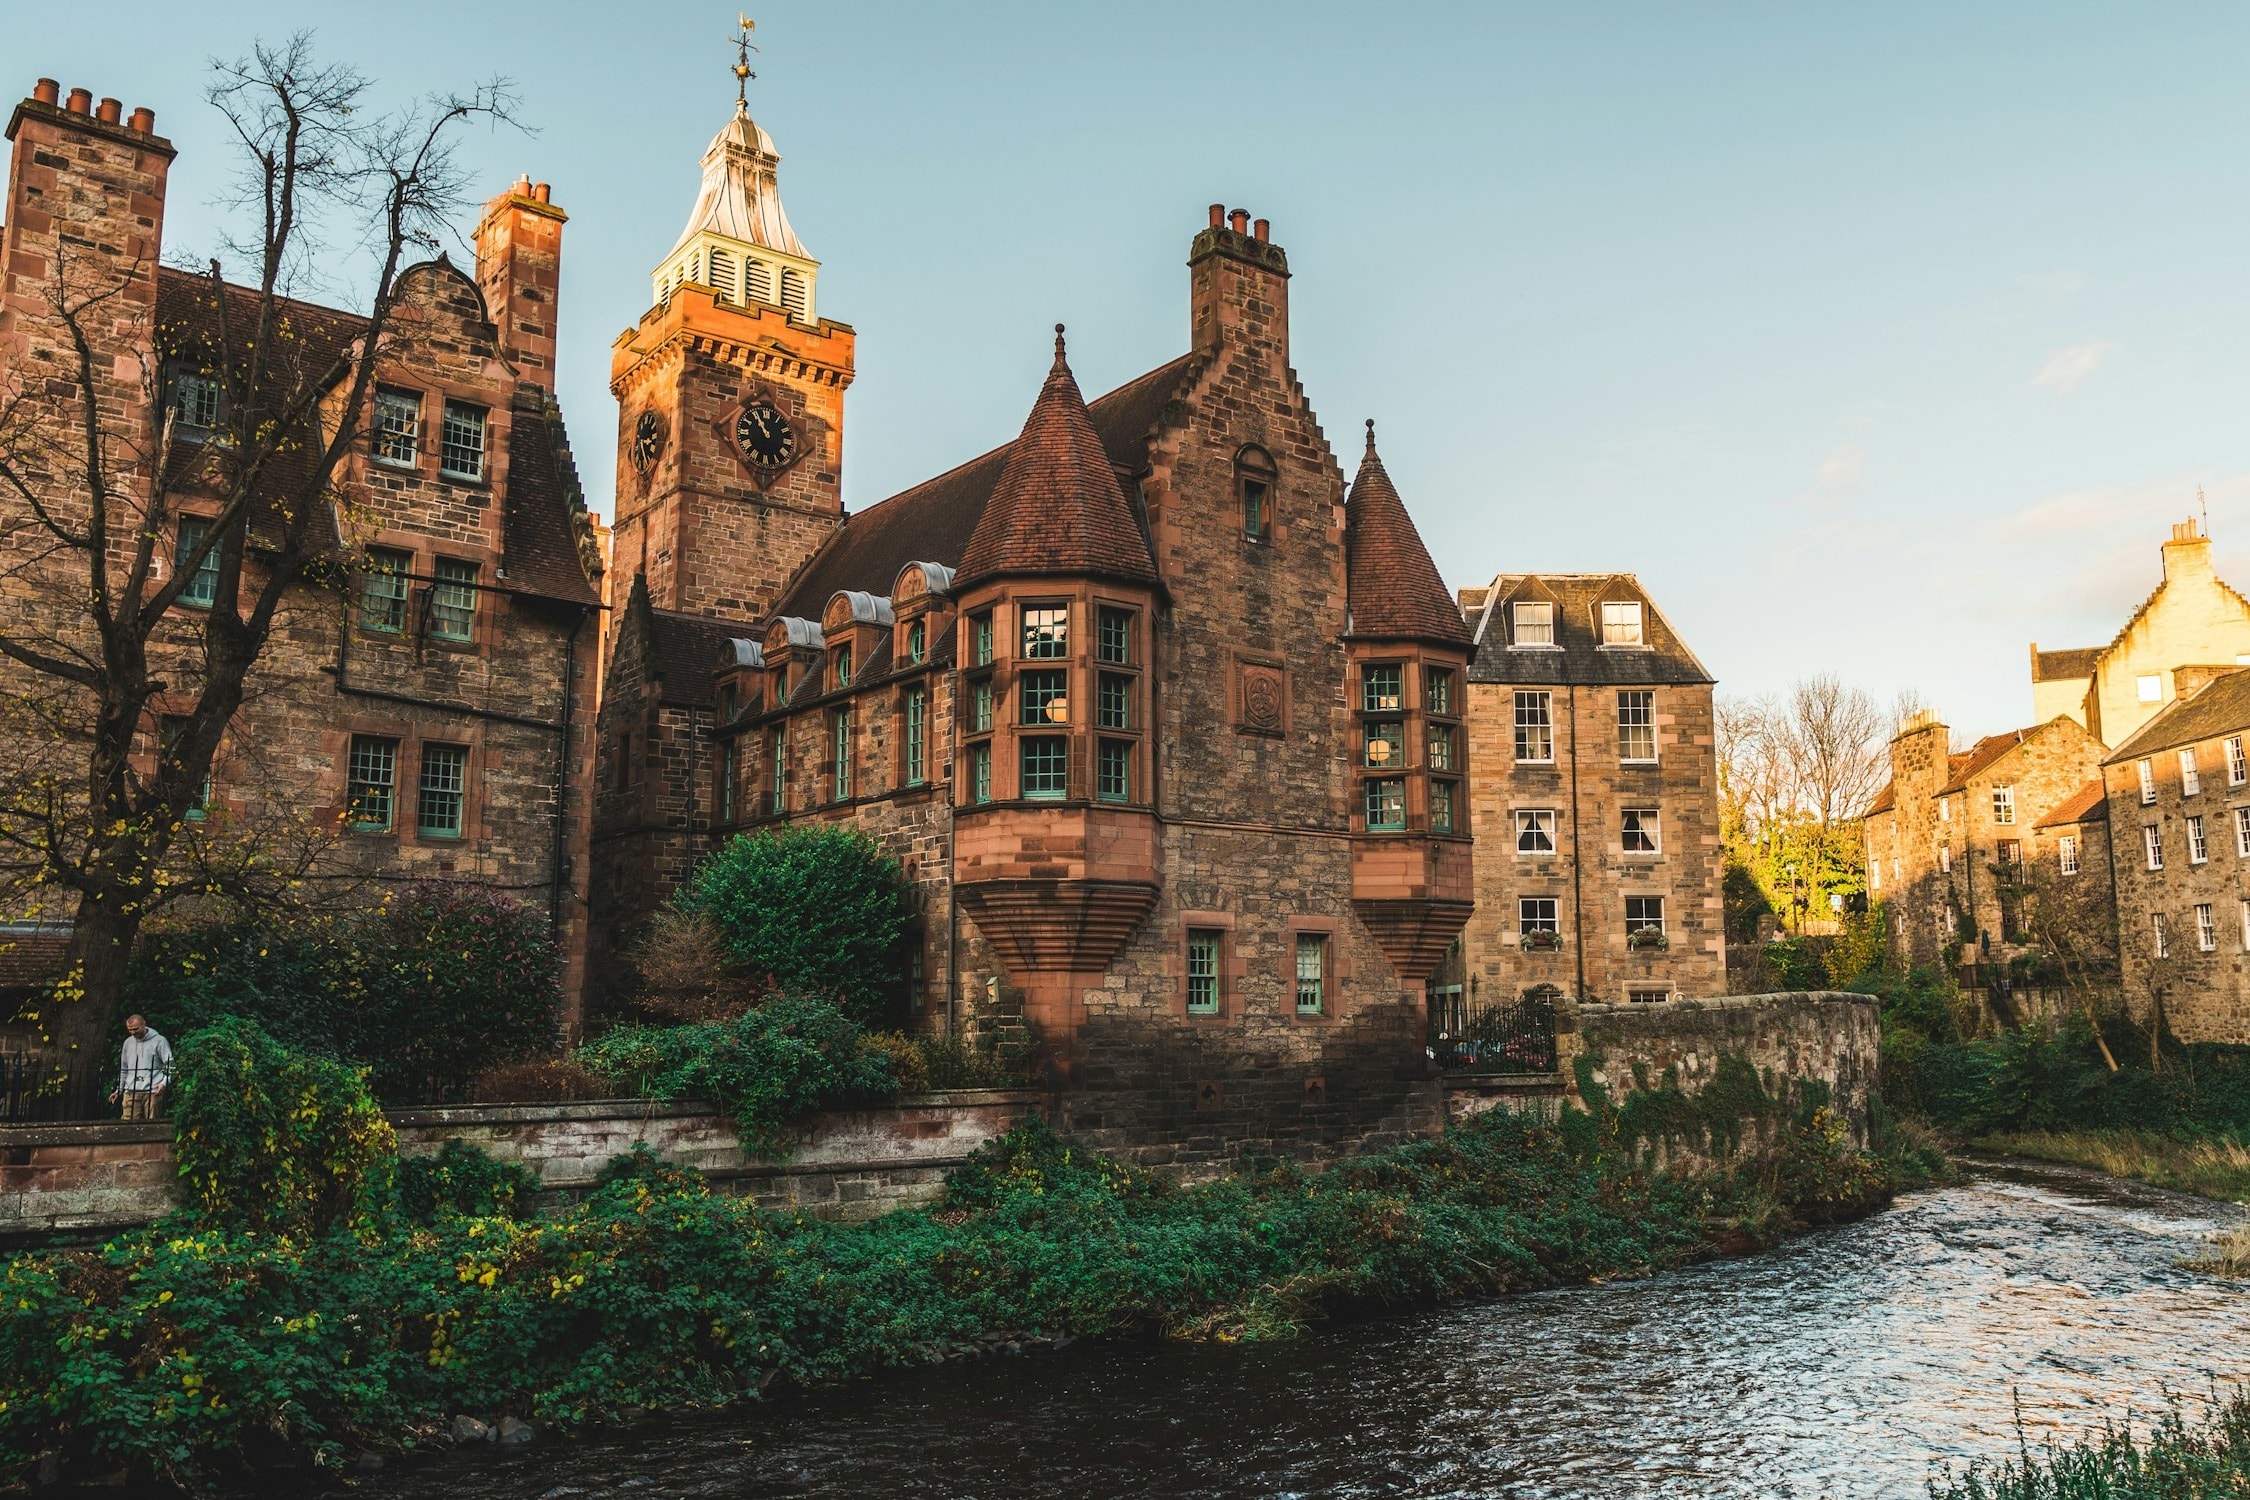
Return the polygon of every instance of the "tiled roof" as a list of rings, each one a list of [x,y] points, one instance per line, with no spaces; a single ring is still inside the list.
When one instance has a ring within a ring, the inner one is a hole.
[[[2032,681],[2037,682],[2084,679],[2093,676],[2104,649],[2100,648],[2078,648],[2042,651],[2034,648],[2032,652]]]
[[[2056,807],[2035,825],[2039,829],[2107,820],[2107,804],[2104,783],[2098,776]]]
[[[1885,784],[1865,810],[1861,817],[1868,817],[1893,811],[1896,805],[1896,786],[1894,781]]]
[[[2033,726],[1986,737],[1976,742],[1966,754],[1949,758],[1952,773],[1948,782],[1936,795],[1942,797],[1965,789],[1968,783],[2027,740],[2043,726]]]
[[[1351,636],[1471,644],[1471,632],[1425,547],[1376,450],[1373,423],[1369,419],[1365,455],[1346,502],[1347,593]]]
[[[707,706],[713,701],[716,672],[723,644],[743,629],[738,623],[650,608],[649,658],[653,672],[661,682],[660,703],[675,706]]]
[[[1472,681],[1534,685],[1616,685],[1711,684],[1714,680],[1631,574],[1527,574],[1496,577],[1477,620],[1469,677]],[[1511,646],[1512,617],[1507,606],[1521,598],[1554,603],[1554,646]],[[1604,602],[1641,602],[1645,647],[1604,647],[1600,642],[1600,605]]]
[[[2105,764],[2115,764],[2233,734],[2250,732],[2250,671],[2233,671],[2217,677],[2191,696],[2174,700],[2146,723],[2108,758]]]
[[[1125,493],[1066,361],[1061,324],[1057,326],[1054,362],[1017,441],[1013,444],[961,558],[955,584],[960,588],[1001,575],[1090,576],[1154,584],[1157,575],[1146,533]]]
[[[0,930],[0,990],[24,989],[49,984],[60,976],[64,968],[71,934],[67,927],[54,924],[10,924]]]
[[[509,586],[559,601],[584,605],[598,605],[600,597],[589,579],[579,538],[585,506],[557,402],[540,391],[520,391],[513,411],[503,524],[505,565]]]
[[[957,568],[1014,445],[1010,442],[847,518],[788,590],[774,613],[818,619],[827,601],[840,589],[858,589],[887,596],[907,563],[925,561]],[[1190,375],[1198,357],[1188,354],[1165,364],[1090,403],[1085,411],[1114,469],[1133,474],[1147,467],[1147,444]]]

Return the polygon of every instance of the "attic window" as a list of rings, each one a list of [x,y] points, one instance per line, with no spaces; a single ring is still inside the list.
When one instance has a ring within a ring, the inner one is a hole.
[[[850,643],[838,646],[833,654],[834,687],[839,689],[851,686],[853,666],[853,652]]]
[[[1270,534],[1272,524],[1271,503],[1276,471],[1273,461],[1264,450],[1253,445],[1241,449],[1236,458],[1237,485],[1244,535],[1251,540],[1262,540]]]
[[[1514,635],[1513,644],[1517,646],[1551,646],[1555,644],[1554,627],[1554,607],[1551,602],[1537,601],[1520,601],[1511,606]]]
[[[2138,701],[2142,703],[2155,703],[2160,701],[2162,696],[2162,680],[2160,675],[2142,675],[2136,678]]]
[[[917,620],[909,624],[906,635],[907,640],[906,655],[909,664],[919,664],[924,660],[926,649],[926,628],[923,621]]]
[[[173,400],[180,427],[193,430],[208,430],[218,425],[221,389],[218,381],[206,375],[183,372],[174,379]]]
[[[1606,646],[1639,646],[1644,644],[1641,605],[1636,601],[1606,601],[1601,604],[1602,627],[1602,644]]]

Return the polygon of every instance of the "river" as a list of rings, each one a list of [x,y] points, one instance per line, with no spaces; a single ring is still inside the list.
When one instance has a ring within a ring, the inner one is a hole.
[[[2233,1214],[2226,1207],[2068,1168],[1988,1163],[1966,1184],[1904,1197],[1888,1212],[1757,1255],[1621,1282],[1325,1329],[1298,1340],[1249,1346],[1094,1346],[931,1369],[734,1413],[591,1441],[544,1440],[514,1455],[457,1455],[375,1478],[357,1493],[395,1500],[559,1500],[580,1496],[975,1497],[1262,1496],[1755,1497],[1800,1500],[1922,1496],[1934,1466],[2013,1453],[2018,1415],[2031,1442],[2097,1431],[2105,1415],[2153,1409],[2164,1386],[2193,1398],[2250,1374],[2250,1289],[2184,1272],[2174,1264]]]

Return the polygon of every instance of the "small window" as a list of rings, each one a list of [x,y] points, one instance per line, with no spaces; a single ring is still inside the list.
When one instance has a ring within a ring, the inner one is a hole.
[[[1132,661],[1132,634],[1133,616],[1131,612],[1103,606],[1099,611],[1097,634],[1097,660],[1106,665],[1129,665]]]
[[[427,744],[422,749],[416,831],[422,837],[458,838],[463,835],[468,748],[459,745]],[[731,777],[725,787],[731,815]]]
[[[1424,710],[1429,714],[1442,717],[1451,717],[1454,713],[1454,672],[1451,668],[1429,667],[1424,670]]]
[[[484,408],[450,400],[445,403],[441,436],[440,473],[449,477],[472,480],[483,480],[485,469],[487,412]]]
[[[1394,719],[1368,720],[1364,726],[1363,764],[1370,767],[1396,769],[1404,765],[1404,734],[1402,721]]]
[[[1027,736],[1021,742],[1021,796],[1030,799],[1061,799],[1068,795],[1068,739],[1057,736]]]
[[[1327,936],[1319,933],[1299,933],[1296,937],[1296,986],[1296,1010],[1299,1015],[1318,1015],[1324,1011],[1327,958]]]
[[[736,748],[730,744],[723,744],[717,748],[716,776],[717,780],[717,823],[722,826],[732,825],[737,819],[737,765]]]
[[[1022,658],[1030,660],[1065,660],[1068,656],[1068,607],[1060,605],[1026,606],[1022,611]]]
[[[991,748],[988,742],[971,746],[968,752],[970,792],[972,802],[980,805],[993,801]]]
[[[1405,828],[1405,783],[1403,779],[1379,778],[1366,781],[1364,791],[1365,826],[1370,830],[1397,830]]]
[[[1190,1015],[1214,1015],[1218,1013],[1220,994],[1219,965],[1222,935],[1218,930],[1190,928],[1188,932],[1186,949],[1187,971],[1186,1009]]]
[[[1275,475],[1273,462],[1261,449],[1250,447],[1242,450],[1237,459],[1237,482],[1244,536],[1254,540],[1262,539],[1269,535],[1272,526],[1271,507]]]
[[[1426,740],[1426,765],[1430,770],[1449,771],[1457,769],[1455,761],[1456,731],[1451,725],[1427,725]]]
[[[1106,673],[1099,675],[1096,724],[1098,728],[1112,730],[1126,730],[1131,728],[1131,698],[1132,678],[1120,675]]]
[[[2166,925],[2163,913],[2152,913],[2152,923],[2154,939],[2155,956],[2161,959],[2168,956]]]
[[[166,760],[178,764],[177,747],[189,728],[190,720],[183,716],[164,716],[160,722],[160,754]],[[183,816],[192,822],[205,819],[212,794],[212,780],[208,770],[198,786],[192,789],[190,802],[183,810]]]
[[[971,657],[973,665],[987,665],[993,661],[995,652],[993,620],[989,612],[971,617],[970,623],[971,643]]]
[[[738,692],[736,684],[730,681],[719,688],[717,722],[722,725],[730,724],[738,715]]]
[[[214,543],[176,596],[179,603],[207,609],[217,602],[220,574],[220,547]],[[202,518],[182,517],[178,524],[178,540],[175,553],[175,567],[182,566],[210,533],[210,523]]]
[[[1941,873],[1950,873],[1951,865],[1951,853],[1949,844],[1941,843],[1939,850],[1939,862]]]
[[[743,264],[746,299],[769,304],[775,301],[774,281],[772,268],[766,262],[746,257]]]
[[[1602,631],[1602,644],[1606,646],[1638,646],[1643,644],[1642,619],[1642,605],[1636,601],[1608,601],[1601,604]]]
[[[1430,815],[1430,831],[1439,834],[1455,833],[1455,807],[1457,782],[1445,780],[1433,780],[1429,783]]]
[[[2058,861],[2060,874],[2073,875],[2079,871],[2079,841],[2075,835],[2062,835],[2058,842]]]
[[[972,683],[969,695],[969,729],[974,733],[990,731],[994,726],[994,685],[988,678]]]
[[[431,595],[431,631],[438,639],[465,643],[472,638],[477,594],[478,564],[440,557],[435,563],[435,580]]]
[[[1511,606],[1515,646],[1549,647],[1555,644],[1553,603],[1544,601],[1520,601]]]
[[[2242,938],[2244,950],[2250,953],[2250,899],[2245,899],[2239,902],[2242,927]]]
[[[1535,854],[1551,854],[1555,852],[1555,811],[1547,809],[1518,809],[1513,813],[1518,853]]]
[[[2197,932],[2197,945],[2200,952],[2214,952],[2217,946],[2215,917],[2212,904],[2195,904],[2194,910]]]
[[[2163,870],[2164,866],[2160,829],[2157,825],[2145,825],[2144,830],[2144,848],[2146,868],[2151,871]]]
[[[1097,794],[1101,801],[1128,802],[1132,799],[1132,784],[1133,744],[1128,741],[1103,739],[1098,744]]]
[[[1536,933],[1559,934],[1558,899],[1553,897],[1519,897],[1519,934],[1526,935]]]
[[[1996,840],[1996,850],[1999,863],[2006,867],[2021,867],[2021,840],[2009,839]]]
[[[2155,703],[2160,701],[2162,696],[2162,680],[2160,675],[2140,675],[2136,680],[2138,701],[2142,703]]]
[[[375,395],[373,444],[375,460],[386,464],[412,466],[418,462],[421,397],[416,393],[399,389],[379,387]]]
[[[1394,663],[1369,665],[1362,668],[1362,711],[1367,712],[1399,712],[1403,705],[1403,666]]]
[[[395,739],[355,734],[350,741],[347,787],[347,822],[354,830],[366,832],[389,832],[393,826],[396,788],[396,763],[398,743]]]
[[[927,781],[927,696],[925,690],[916,687],[905,694],[904,719],[904,779],[908,786],[919,786]]]
[[[1625,900],[1625,928],[1628,937],[1653,933],[1660,935],[1665,932],[1664,898],[1660,896],[1627,896]]]
[[[2151,759],[2143,758],[2136,763],[2141,805],[2153,805],[2156,800],[2156,784]]]
[[[2241,735],[2225,739],[2225,752],[2230,786],[2239,786],[2250,780],[2250,759],[2246,759]]]
[[[1617,693],[1620,760],[1627,762],[1652,762],[1657,759],[1652,690],[1626,690]]]
[[[2203,816],[2195,815],[2185,819],[2190,864],[2201,864],[2207,862],[2208,850]]]
[[[1028,725],[1069,723],[1069,707],[1067,695],[1068,672],[1063,669],[1024,670],[1019,676],[1020,723]]]
[[[1514,723],[1515,757],[1518,762],[1551,763],[1554,757],[1550,692],[1545,690],[1519,691],[1514,694]]]
[[[2177,753],[2182,792],[2184,796],[2198,795],[2200,791],[2200,779],[2196,754],[2193,748],[2185,748]]]
[[[1662,1003],[1670,999],[1670,989],[1662,988],[1628,987],[1626,993],[1628,1003],[1647,1004]]]
[[[1994,787],[1991,792],[1992,813],[1995,824],[2005,826],[2012,825],[2015,820],[2014,789],[2012,785]]]
[[[926,626],[922,620],[916,620],[909,624],[906,634],[907,650],[907,661],[909,665],[917,665],[923,662],[926,652]]]
[[[2240,807],[2233,810],[2238,850],[2238,857],[2250,858],[2250,807]]]
[[[361,624],[367,630],[395,634],[403,631],[406,623],[411,556],[403,551],[387,549],[370,549],[367,555],[367,570],[362,593]]]
[[[1870,890],[1880,892],[1883,884],[1883,874],[1880,860],[1875,857],[1871,851],[1867,858],[1868,881]]]
[[[769,750],[770,764],[770,812],[777,816],[786,810],[787,764],[786,728],[777,728],[771,733]]]
[[[1621,811],[1621,846],[1624,853],[1653,854],[1659,852],[1658,837],[1658,810],[1654,808],[1629,808]]]
[[[179,427],[200,434],[216,427],[220,418],[221,386],[217,380],[207,375],[196,373],[182,373],[175,378],[173,389],[173,406]]]
[[[831,719],[833,770],[833,799],[840,802],[850,799],[853,794],[854,746],[851,710],[843,709],[835,712]]]
[[[1939,818],[1940,822],[1950,822],[1951,798],[1942,798],[1938,803]]]

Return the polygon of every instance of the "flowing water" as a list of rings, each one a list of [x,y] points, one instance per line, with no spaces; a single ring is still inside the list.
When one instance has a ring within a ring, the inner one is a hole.
[[[457,1455],[359,1487],[386,1500],[555,1500],[583,1496],[1133,1496],[1920,1497],[1937,1465],[2013,1454],[2019,1423],[2031,1444],[2099,1430],[2103,1417],[2156,1410],[2166,1387],[2190,1400],[2250,1375],[2250,1289],[2177,1269],[2233,1210],[2068,1168],[1993,1164],[1965,1185],[1905,1197],[1889,1212],[1758,1255],[1622,1282],[1327,1329],[1297,1340],[1251,1346],[1077,1346],[1061,1353],[958,1364],[599,1441],[545,1440],[510,1457]]]

